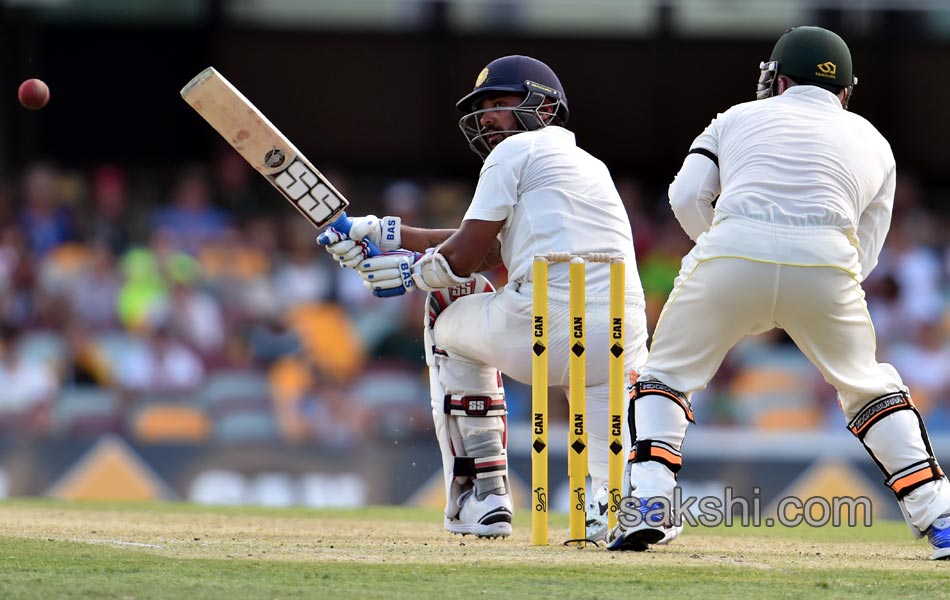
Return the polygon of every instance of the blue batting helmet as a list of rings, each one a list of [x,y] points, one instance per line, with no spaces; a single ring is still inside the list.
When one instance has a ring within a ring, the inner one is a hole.
[[[492,94],[507,93],[524,95],[524,101],[518,106],[511,109],[523,131],[531,131],[550,125],[552,113],[560,124],[566,124],[569,116],[568,103],[562,84],[551,68],[541,61],[527,56],[511,55],[493,60],[479,73],[473,90],[457,102],[456,107],[466,114],[460,121],[460,125],[473,150],[484,159],[491,150],[485,139],[485,132],[481,130],[478,120],[480,112],[478,105],[485,96]]]

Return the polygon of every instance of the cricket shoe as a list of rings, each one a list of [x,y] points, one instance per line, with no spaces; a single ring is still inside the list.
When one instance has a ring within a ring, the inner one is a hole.
[[[588,503],[586,509],[586,536],[588,540],[596,542],[605,541],[608,530],[608,505],[606,499],[595,499]]]
[[[512,529],[512,503],[510,494],[500,495],[490,494],[486,496],[484,500],[479,500],[472,490],[468,490],[461,495],[458,501],[460,508],[458,515],[453,519],[446,518],[444,523],[445,529],[453,533],[462,535],[473,534],[477,537],[507,537],[511,535]]]
[[[933,549],[933,560],[946,560],[950,559],[950,513],[945,513],[937,518],[928,530],[927,535]]]
[[[665,525],[667,515],[654,512],[665,507],[660,503],[647,504],[647,498],[640,498],[639,510],[641,517],[637,523],[629,526],[625,525],[623,517],[606,535],[607,549],[615,551],[631,551],[640,552],[648,550],[651,544],[666,544],[676,538],[682,530],[682,525],[676,526]]]

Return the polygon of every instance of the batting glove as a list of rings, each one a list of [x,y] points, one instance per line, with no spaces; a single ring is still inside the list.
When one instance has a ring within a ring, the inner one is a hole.
[[[381,297],[389,297],[401,295],[414,288],[415,284],[413,280],[412,265],[420,257],[419,253],[403,250],[396,250],[365,259],[355,267],[366,287],[371,290],[374,296]]]
[[[430,248],[418,260],[413,266],[412,271],[413,280],[419,288],[429,292],[463,285],[471,281],[471,276],[465,277],[460,277],[455,274],[446,260],[437,249]]]
[[[341,219],[335,222],[322,234],[317,239],[318,244],[325,246],[328,253],[344,268],[355,268],[363,259],[400,248],[401,237],[400,232],[401,221],[400,217],[390,216],[380,219],[374,215]],[[374,246],[379,249],[379,253],[372,250]]]

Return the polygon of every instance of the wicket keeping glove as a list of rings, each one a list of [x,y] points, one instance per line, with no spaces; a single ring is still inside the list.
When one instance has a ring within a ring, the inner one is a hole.
[[[389,297],[401,295],[414,288],[412,265],[416,262],[421,255],[415,252],[404,250],[396,250],[365,259],[357,264],[356,269],[368,289],[372,290],[373,295],[379,297]]]

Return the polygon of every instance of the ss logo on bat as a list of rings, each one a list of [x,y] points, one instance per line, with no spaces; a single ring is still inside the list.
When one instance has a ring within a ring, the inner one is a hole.
[[[277,185],[296,205],[303,212],[317,224],[323,226],[330,216],[345,206],[344,201],[340,198],[303,162],[295,158],[286,169],[274,177],[274,181]]]

